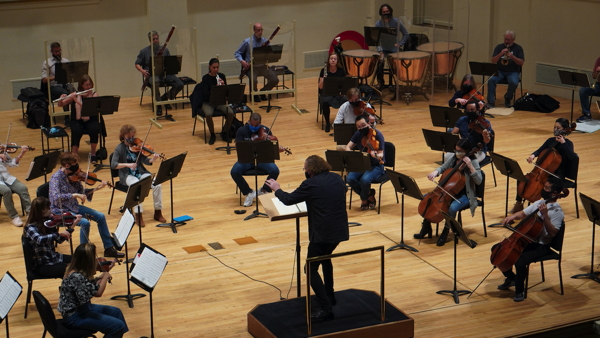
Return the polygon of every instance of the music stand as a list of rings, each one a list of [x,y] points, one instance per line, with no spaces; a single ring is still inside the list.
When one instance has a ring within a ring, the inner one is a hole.
[[[424,129],[422,129],[423,133],[427,146],[429,146],[431,150],[438,151],[442,151],[442,158],[441,163],[444,164],[444,153],[449,152],[453,152],[456,144],[459,140],[459,136],[446,132],[442,132]]]
[[[572,86],[571,111],[571,115],[570,121],[573,121],[574,97],[575,90],[575,86],[582,87],[590,87],[590,85],[587,74],[578,72],[574,72],[563,70],[558,70],[559,76],[562,84]]]
[[[25,180],[28,181],[35,179],[41,176],[44,176],[44,182],[47,183],[47,174],[51,173],[57,165],[61,151],[55,151],[53,152],[37,156],[32,160],[27,176]]]
[[[398,249],[404,249],[411,250],[418,253],[418,250],[412,247],[405,244],[403,240],[404,228],[404,198],[405,194],[418,200],[423,200],[423,195],[414,179],[411,177],[389,169],[385,169],[396,191],[401,193],[402,197],[401,208],[401,224],[400,243],[397,244],[387,249],[386,252],[392,251]]]
[[[470,61],[469,64],[472,75],[482,75],[482,84],[484,84],[486,76],[490,77],[494,76],[497,72],[498,66],[496,63]],[[482,95],[485,96],[485,89],[486,88],[482,87]]]
[[[592,224],[592,239],[591,256],[590,271],[589,273],[579,274],[573,276],[570,278],[588,278],[593,280],[598,283],[600,283],[599,271],[594,271],[594,259],[595,237],[595,226],[599,223],[600,217],[600,202],[597,201],[581,193],[580,194],[580,198],[589,220]]]
[[[148,176],[129,186],[128,189],[123,207],[123,209],[128,209],[132,210],[134,206],[138,205],[138,211],[140,205],[145,199],[148,195],[152,185],[153,176]],[[142,245],[142,233],[141,228],[142,227],[138,226],[139,230],[139,235],[140,245]],[[139,212],[137,221],[138,225],[141,223],[141,212]]]
[[[157,227],[171,227],[173,233],[177,233],[177,226],[185,225],[187,223],[184,221],[174,221],[173,196],[173,178],[176,178],[181,170],[182,166],[187,154],[187,151],[183,153],[166,160],[162,161],[157,174],[154,180],[154,185],[158,185],[163,183],[168,180],[170,184],[170,194],[171,216],[171,222],[169,223],[158,224]]]
[[[448,225],[449,224],[454,234],[454,286],[453,290],[443,290],[435,292],[438,294],[448,294],[452,295],[456,304],[459,304],[459,296],[472,293],[472,291],[464,290],[457,290],[457,247],[459,238],[469,247],[473,249],[476,247],[477,243],[474,241],[469,239],[465,233],[462,227],[454,218],[450,216],[444,211],[440,211],[444,216]]]
[[[142,244],[137,253],[135,262],[131,265],[131,276],[130,280],[144,290],[149,293],[150,318],[151,330],[151,338],[154,338],[153,315],[153,301],[152,294],[155,287],[165,268],[168,263],[166,256],[150,247],[145,244]]]
[[[526,179],[519,165],[516,161],[504,156],[494,152],[490,154],[492,161],[496,167],[501,173],[507,177],[506,189],[505,216],[507,216],[508,206],[509,179],[512,178],[516,179],[518,181],[525,181]],[[487,226],[489,227],[493,227],[497,225],[501,225],[503,223],[495,223]]]
[[[81,115],[82,117],[86,116],[92,118],[97,118],[101,127],[100,134],[100,143],[96,154],[102,153],[106,155],[105,141],[106,129],[104,122],[103,116],[111,114],[118,111],[120,96],[99,96],[97,97],[82,98],[82,102]],[[93,173],[105,168],[110,168],[110,165],[104,165],[102,162],[107,156],[99,156],[100,163],[94,165],[95,167]]]
[[[283,47],[283,44],[276,45],[271,45],[253,48],[252,53],[253,60],[252,62],[256,65],[263,65],[268,68],[270,63],[278,62],[281,59]],[[281,106],[273,106],[270,104],[271,100],[271,96],[267,94],[267,106],[259,106],[259,108],[266,109],[267,114],[272,109],[281,109]],[[255,70],[253,68],[252,72]]]
[[[337,145],[347,145],[357,130],[356,124],[353,123],[349,124],[341,123],[343,124],[334,124],[334,140]]]
[[[0,281],[0,295],[3,295],[0,299],[0,324],[5,318],[6,333],[6,337],[9,338],[9,329],[8,314],[21,294],[22,294],[22,287],[14,277],[13,277],[8,270]]]
[[[83,75],[89,74],[89,61],[73,61],[65,63],[55,63],[55,81],[59,84],[63,84],[74,83],[79,81]]]
[[[130,281],[129,263],[127,239],[135,222],[135,219],[130,210],[126,208],[114,233],[112,233],[111,240],[115,248],[120,252],[124,246],[125,250],[125,259],[127,279],[127,294],[114,296],[109,299],[114,300],[119,300],[123,299],[127,301],[129,308],[134,308],[133,300],[140,298],[145,297],[145,294],[131,294]]]
[[[236,150],[239,164],[253,164],[255,172],[254,176],[255,180],[255,199],[256,207],[252,214],[243,219],[244,221],[252,219],[256,217],[263,216],[268,217],[268,215],[258,211],[258,199],[257,199],[259,191],[258,186],[258,178],[257,165],[260,163],[274,163],[276,159],[279,159],[279,149],[277,143],[269,140],[262,141],[240,141],[236,142]]]
[[[156,90],[154,86],[158,86],[161,77],[165,77],[167,75],[177,75],[181,71],[182,59],[182,55],[171,55],[167,56],[154,56],[154,72],[151,72],[151,75],[156,74],[158,75],[153,77],[154,81],[156,82],[152,84],[153,91]],[[168,114],[168,110],[166,106],[164,115],[155,117],[156,120],[164,119],[169,120],[175,122],[175,120],[171,114]],[[168,99],[164,101],[158,101],[158,105],[167,105],[169,100]]]
[[[234,85],[229,85],[213,86],[211,89],[211,94],[210,98],[209,103],[212,107],[216,107],[222,105],[227,105],[231,103],[238,103],[242,102],[245,89],[245,84],[232,84]],[[225,150],[228,155],[231,154],[231,150],[236,148],[234,146],[230,146],[230,141],[227,137],[227,147],[217,147],[216,150]],[[221,132],[229,132],[224,130]]]
[[[438,127],[443,127],[446,132],[448,129],[453,128],[460,117],[464,116],[463,111],[457,108],[453,108],[441,106],[429,105],[430,115],[433,126]]]

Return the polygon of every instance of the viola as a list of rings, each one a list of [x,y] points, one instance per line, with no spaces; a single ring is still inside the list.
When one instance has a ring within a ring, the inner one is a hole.
[[[536,240],[544,228],[543,221],[537,215],[537,209],[521,221],[516,227],[506,226],[509,230],[514,231],[511,235],[492,247],[492,253],[490,257],[491,264],[497,267],[503,272],[510,270],[521,255],[525,247]],[[544,202],[548,203],[554,200],[566,197],[570,194],[567,188],[560,193],[556,193],[551,197]]]
[[[376,129],[368,127],[370,129],[369,130],[368,134],[361,139],[361,144],[364,150],[364,148],[368,148],[369,152],[371,156],[379,161],[380,162],[378,163],[383,165],[385,163],[382,159],[377,156],[377,153],[379,149],[380,144],[376,137],[377,133]]]
[[[275,135],[269,134],[269,132],[265,126],[261,125],[258,131],[252,134],[251,139],[253,141],[266,141],[264,140],[273,141],[278,141],[278,139]],[[284,152],[288,155],[292,154],[291,150],[288,148],[283,148]]]
[[[96,271],[101,272],[106,272],[110,271],[111,267],[112,269],[111,264],[116,263],[120,265],[121,261],[117,259],[113,259],[109,260],[103,257],[97,257],[97,260]]]
[[[43,223],[48,228],[55,228],[56,226],[60,226],[62,225],[68,227],[72,226],[77,218],[77,216],[69,212],[64,212],[63,214],[57,215],[51,215],[49,219]],[[72,229],[67,229],[69,230],[67,231],[71,230],[72,233]]]
[[[161,159],[161,160],[165,160],[166,158],[165,154],[161,153],[162,154],[159,154],[155,152],[153,147],[147,143],[144,143],[144,141],[138,138],[134,138],[133,142],[129,147],[130,151],[137,153],[141,153],[142,155],[147,157],[151,155],[158,154]]]
[[[68,176],[70,180],[76,182],[80,181],[84,181],[88,185],[93,185],[97,182],[102,182],[102,180],[97,178],[97,174],[90,172],[85,173],[79,169],[77,171],[69,175]],[[109,181],[105,184],[111,188],[113,188],[113,186]]]
[[[361,101],[356,101],[357,105],[353,107],[353,111],[355,116],[358,116],[366,114],[369,116],[368,122],[372,125],[374,124],[376,120],[379,121],[380,124],[384,124],[383,120],[376,114],[374,109],[368,106],[367,102],[360,100]]]
[[[437,187],[430,193],[425,196],[418,206],[418,211],[421,216],[433,223],[438,223],[444,220],[444,216],[440,211],[448,212],[451,201],[460,193],[465,186],[466,178],[462,170],[466,164],[461,160],[451,168],[446,169],[442,175]],[[481,142],[478,145],[464,156],[470,157],[482,148]]]
[[[543,150],[539,155],[532,171],[525,176],[526,180],[518,183],[517,190],[518,195],[524,199],[533,203],[541,198],[541,191],[549,176],[553,174],[559,167],[562,161],[562,157],[555,148],[559,141],[554,141],[550,148]],[[576,129],[576,123],[572,123],[570,127],[556,132],[554,136],[566,136]]]
[[[478,89],[473,88],[472,90],[467,93],[464,94],[462,98],[468,101],[468,102],[481,101],[485,101],[485,99],[483,95],[476,90]]]
[[[5,144],[0,143],[0,152],[4,152],[12,154],[12,153],[16,153],[18,150],[22,148],[22,146],[18,145],[15,143],[9,143],[5,145]],[[35,150],[35,148],[30,146],[28,146],[26,147],[30,150]]]
[[[480,134],[482,134],[484,130],[490,129],[491,125],[488,121],[487,121],[483,115],[483,113],[479,114],[478,114],[477,118],[469,123],[468,128]]]

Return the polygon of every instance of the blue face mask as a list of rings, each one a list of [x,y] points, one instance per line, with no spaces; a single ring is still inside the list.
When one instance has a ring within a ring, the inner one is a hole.
[[[259,131],[260,127],[261,126],[257,126],[255,127],[251,125],[249,125],[249,128],[252,133],[255,133]]]

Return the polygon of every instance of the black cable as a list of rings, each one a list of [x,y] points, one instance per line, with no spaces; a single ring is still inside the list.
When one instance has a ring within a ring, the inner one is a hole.
[[[217,257],[211,254],[207,251],[205,251],[208,255],[214,258],[224,266],[233,270],[245,276],[251,280],[265,284],[270,286],[274,288],[279,291],[279,294],[280,300],[284,300],[284,298],[282,298],[282,290],[277,287],[271,284],[270,283],[255,279],[251,277],[245,273],[228,265],[224,263]]]
[[[296,256],[297,249],[295,249],[294,252],[294,256],[292,270],[292,275],[290,283],[290,286],[288,291],[286,295],[286,299],[289,298],[289,295],[291,291],[293,284],[294,276],[295,272]]]

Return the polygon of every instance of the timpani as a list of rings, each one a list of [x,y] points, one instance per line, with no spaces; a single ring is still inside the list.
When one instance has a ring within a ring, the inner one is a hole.
[[[372,76],[378,64],[380,55],[378,52],[361,49],[354,50],[347,50],[342,53],[344,60],[345,69],[348,76],[355,77],[361,79],[366,79]]]
[[[456,66],[462,54],[464,46],[461,42],[450,42],[444,41],[440,42],[426,43],[418,46],[416,50],[431,53],[434,57],[434,66],[433,73],[435,77],[448,77],[453,86],[454,73],[456,69]]]
[[[425,89],[425,80],[430,63],[431,54],[426,52],[418,51],[409,51],[403,52],[391,53],[387,56],[391,71],[397,84],[396,89],[396,98],[398,98],[401,89],[406,92],[411,94],[416,93],[423,94],[427,100],[428,99]],[[407,98],[407,105],[410,102],[408,94],[404,96]]]

